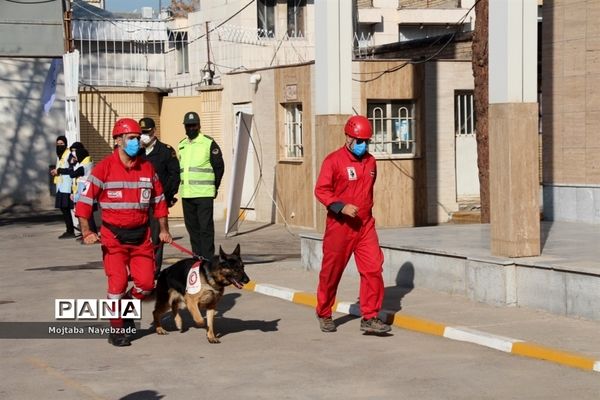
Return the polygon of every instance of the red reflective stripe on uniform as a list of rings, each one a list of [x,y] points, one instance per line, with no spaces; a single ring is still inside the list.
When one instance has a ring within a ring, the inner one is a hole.
[[[88,182],[89,182],[101,188],[105,187],[104,186],[104,183],[100,180],[94,176],[92,175],[91,174],[88,178]]]
[[[113,189],[128,188],[132,189],[145,188],[152,188],[153,186],[152,182],[148,181],[133,182],[125,181],[118,181],[113,182],[108,182],[104,185],[104,189]]]
[[[81,201],[89,205],[93,205],[93,199],[90,198],[85,196],[80,196],[79,200],[77,201]]]
[[[128,203],[106,202],[100,202],[100,207],[105,210],[111,209],[114,210],[131,210],[148,209],[150,204]]]
[[[108,223],[121,227],[136,227],[147,223],[149,206],[153,205],[155,218],[168,216],[168,211],[161,184],[150,162],[138,158],[130,168],[126,168],[121,160],[117,149],[112,155],[108,156],[98,163],[90,175],[92,178],[86,196],[91,199],[97,199],[102,209],[102,219]],[[76,215],[89,218],[92,212],[91,205],[84,202],[77,206]]]
[[[152,199],[151,198],[151,203],[154,204],[156,204],[165,199],[165,196],[163,195],[159,196],[158,196]]]

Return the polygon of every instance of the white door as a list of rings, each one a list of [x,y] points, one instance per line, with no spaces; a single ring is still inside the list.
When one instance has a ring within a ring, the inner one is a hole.
[[[473,101],[473,91],[457,91],[455,97],[455,130],[456,192],[457,202],[461,203],[478,201],[480,195],[479,190],[479,182],[477,160],[477,146],[475,132],[475,123]]]
[[[244,178],[243,183],[243,187],[240,205],[240,209],[245,212],[242,218],[250,220],[256,220],[255,209],[255,197],[256,183],[254,171],[254,166],[256,158],[252,138],[251,136],[247,154]],[[234,114],[232,135],[234,135],[231,143],[235,143],[235,136],[238,130],[239,118],[238,113],[242,112],[246,114],[252,114],[252,103],[246,103],[242,104],[234,104]],[[234,150],[232,146],[232,157]]]

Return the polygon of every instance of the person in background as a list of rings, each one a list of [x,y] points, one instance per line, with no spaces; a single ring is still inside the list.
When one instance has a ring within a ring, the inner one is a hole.
[[[323,241],[323,256],[317,292],[317,303],[316,312],[322,332],[336,332],[336,327],[331,317],[338,285],[352,253],[355,259],[360,278],[359,302],[362,317],[359,330],[371,334],[385,334],[392,328],[377,317],[384,297],[384,286],[382,274],[383,254],[380,248],[373,215],[373,190],[377,175],[376,160],[367,150],[369,141],[372,136],[372,129],[369,121],[366,117],[357,115],[349,118],[345,125],[345,145],[328,155],[323,161],[314,192],[316,197],[328,210]]]
[[[75,142],[70,146],[72,165],[70,176],[72,179],[72,200],[75,207],[82,193],[86,188],[88,177],[94,165],[92,159],[87,150],[81,142]],[[96,233],[98,232],[93,215],[88,221],[91,230]],[[94,204],[94,209],[97,209],[97,204]]]
[[[57,159],[56,168],[50,170],[50,174],[54,177],[54,183],[56,187],[55,207],[61,210],[66,228],[66,231],[57,238],[61,239],[76,238],[75,229],[71,211],[73,207],[73,203],[71,199],[72,189],[72,180],[70,176],[71,168],[69,163],[70,159],[70,152],[67,146],[67,138],[61,135],[56,138],[56,149]]]
[[[182,199],[185,226],[188,232],[194,253],[207,259],[211,260],[215,252],[214,235],[213,207],[224,172],[224,163],[221,150],[217,143],[210,137],[200,132],[200,118],[196,112],[187,112],[184,117],[185,132],[187,137],[179,142],[179,156],[181,176],[181,183],[179,193]]]
[[[156,136],[156,128],[155,121],[151,118],[142,118],[139,122],[142,132],[140,138],[140,142],[142,149],[140,153],[141,157],[151,162],[160,180],[168,207],[172,207],[177,201],[175,197],[178,191],[180,183],[180,168],[178,159],[175,150],[170,146],[161,142]],[[155,279],[157,279],[161,269],[163,257],[163,251],[164,243],[159,239],[160,227],[157,220],[150,215],[150,226],[153,243],[155,247]]]

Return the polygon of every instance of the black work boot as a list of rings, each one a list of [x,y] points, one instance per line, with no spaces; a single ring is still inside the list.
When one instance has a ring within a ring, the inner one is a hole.
[[[126,335],[119,333],[110,333],[108,338],[108,342],[114,346],[119,347],[123,347],[132,345],[129,339]]]
[[[69,239],[77,237],[73,231],[66,231],[57,238],[62,239]]]

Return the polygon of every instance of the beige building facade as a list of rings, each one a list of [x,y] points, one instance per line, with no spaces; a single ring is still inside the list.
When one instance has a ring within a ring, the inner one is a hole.
[[[543,8],[542,55],[543,187],[544,218],[553,220],[582,222],[600,224],[600,96],[600,66],[598,55],[600,48],[600,27],[597,20],[600,15],[600,3],[593,0],[556,0],[544,2]]]

